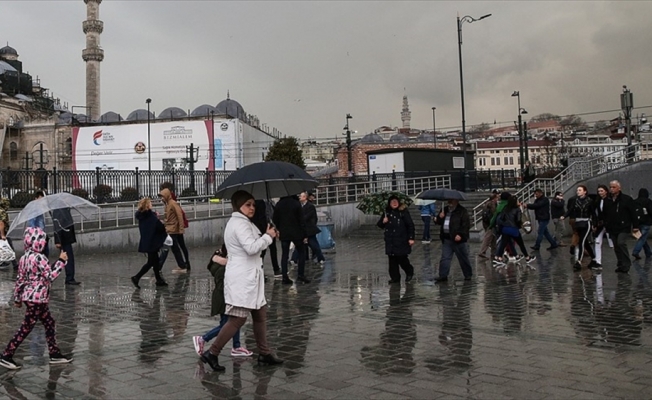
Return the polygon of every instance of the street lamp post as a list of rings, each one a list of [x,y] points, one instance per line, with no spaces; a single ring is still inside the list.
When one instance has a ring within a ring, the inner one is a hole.
[[[147,97],[146,101],[147,107],[147,134],[148,142],[147,146],[148,152],[148,170],[150,181],[151,179],[151,148],[150,127],[150,107],[151,99]]]
[[[346,131],[346,137],[347,155],[347,159],[348,175],[351,175],[353,171],[352,162],[352,150],[351,146],[352,142],[351,137],[351,133],[349,125],[349,120],[353,118],[350,114],[346,113],[346,125],[344,128]]]
[[[522,175],[524,170],[524,165],[527,158],[527,131],[524,135],[523,129],[522,114],[527,114],[527,111],[523,108],[521,108],[520,101],[520,91],[514,91],[511,96],[513,97],[517,97],[518,105],[518,124],[519,146],[519,157],[521,173]]]
[[[433,129],[434,145],[435,150],[437,147],[436,128],[435,119],[435,113],[436,107],[432,107],[433,117]]]
[[[631,159],[633,154],[631,148],[632,144],[631,121],[631,113],[633,106],[633,93],[628,89],[626,85],[623,85],[623,92],[620,97],[621,97],[621,108],[624,113],[626,125],[627,150],[627,158]]]
[[[472,23],[489,17],[493,14],[487,14],[477,19],[467,15],[461,18],[460,18],[458,13],[457,20],[458,42],[459,64],[461,95],[462,123],[463,153],[464,163],[463,169],[464,177],[463,176],[464,184],[464,190],[469,191],[469,177],[466,164],[467,150],[467,143],[465,121],[464,89],[463,80],[462,53],[462,23],[467,22]]]

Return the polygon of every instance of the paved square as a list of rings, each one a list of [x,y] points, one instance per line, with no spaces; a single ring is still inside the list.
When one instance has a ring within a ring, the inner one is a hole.
[[[129,279],[146,260],[137,253],[78,257],[77,279],[83,282],[81,287],[64,287],[62,277],[54,283],[51,304],[61,350],[76,359],[70,365],[48,366],[44,330],[38,325],[14,357],[24,368],[13,373],[0,367],[0,397],[15,399],[49,398],[64,399],[249,399],[330,399],[473,398],[477,399],[608,398],[649,398],[652,384],[651,354],[652,335],[645,325],[651,319],[652,289],[649,279],[650,262],[635,262],[628,276],[614,274],[614,251],[605,247],[604,272],[599,276],[586,269],[574,274],[567,248],[541,252],[534,263],[497,270],[477,257],[474,262],[474,280],[464,283],[457,261],[453,261],[453,280],[443,286],[431,284],[441,252],[439,242],[415,245],[411,260],[417,271],[414,283],[388,287],[387,262],[380,232],[377,238],[339,238],[336,253],[328,255],[325,266],[309,265],[310,284],[285,286],[269,278],[266,287],[269,305],[268,340],[286,364],[276,367],[257,366],[255,360],[229,358],[230,343],[219,360],[228,368],[225,373],[215,373],[198,361],[191,339],[218,324],[209,316],[212,281],[205,265],[213,249],[191,249],[192,273],[176,276],[169,273],[175,261],[170,256],[164,269],[169,288],[157,291],[154,282],[143,278],[141,290],[134,290]],[[0,346],[4,346],[21,323],[23,310],[8,306],[13,288],[12,271],[0,270]],[[256,351],[249,323],[245,327],[243,344]],[[476,254],[479,246],[473,243],[471,253]],[[267,259],[265,270],[272,273]]]

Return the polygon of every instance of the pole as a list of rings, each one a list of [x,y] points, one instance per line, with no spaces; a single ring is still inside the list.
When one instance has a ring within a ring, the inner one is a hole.
[[[345,125],[346,133],[347,158],[347,161],[348,175],[351,175],[353,171],[352,162],[352,151],[351,144],[352,144],[350,127],[349,124],[349,120],[353,118],[352,117],[351,115],[347,113],[346,118],[346,127]]]
[[[530,161],[529,156],[529,144],[528,146],[529,137],[527,129],[527,122],[523,120],[522,124],[523,124],[524,143],[525,159]]]
[[[458,15],[457,17],[458,41],[459,67],[460,77],[461,99],[462,125],[463,153],[463,157],[464,161],[463,166],[463,177],[464,191],[469,191],[468,180],[469,182],[466,162],[467,152],[467,145],[465,119],[464,87],[463,80],[462,46],[462,23]]]
[[[436,128],[435,117],[435,113],[436,107],[432,107],[433,115],[433,127],[434,145],[435,150],[437,147]]]
[[[520,163],[521,177],[523,176],[525,160],[524,159],[525,154],[524,153],[524,140],[522,130],[522,117],[520,113],[519,112],[518,119],[518,125],[519,147],[519,157]]]

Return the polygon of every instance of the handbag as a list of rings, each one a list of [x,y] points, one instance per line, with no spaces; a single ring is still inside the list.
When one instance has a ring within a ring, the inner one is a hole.
[[[171,247],[173,244],[173,240],[170,235],[167,235],[167,236],[163,244],[163,246],[167,247]]]
[[[16,257],[15,253],[11,248],[7,240],[0,240],[0,262],[4,263],[5,262],[14,261]]]
[[[519,230],[518,228],[514,227],[505,226],[503,227],[502,228],[502,234],[512,237],[517,237],[520,235]]]

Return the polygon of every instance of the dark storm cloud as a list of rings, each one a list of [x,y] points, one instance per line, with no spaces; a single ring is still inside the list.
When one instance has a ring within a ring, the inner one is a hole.
[[[515,119],[517,104],[511,93],[518,89],[531,116],[546,112],[565,114],[619,108],[618,96],[624,83],[634,91],[636,105],[652,105],[652,60],[648,48],[652,35],[648,22],[652,5],[648,2],[315,2],[119,1],[103,0],[99,13],[106,26],[100,40],[106,56],[102,66],[102,108],[126,115],[132,110],[145,107],[144,99],[152,98],[152,109],[158,112],[171,105],[191,110],[202,103],[216,104],[226,96],[227,89],[252,115],[292,136],[334,137],[341,134],[347,112],[354,115],[351,125],[362,134],[382,125],[399,126],[402,95],[409,95],[413,127],[428,128],[432,125],[431,106],[437,106],[437,126],[453,127],[461,124],[456,14],[476,16],[492,13],[492,17],[477,23],[463,25],[464,82],[468,125]],[[0,41],[7,41],[18,50],[27,70],[41,78],[42,84],[74,105],[84,105],[84,65],[80,54],[85,45],[81,24],[86,17],[85,4],[81,1],[3,1],[0,5],[5,21],[0,27]]]

